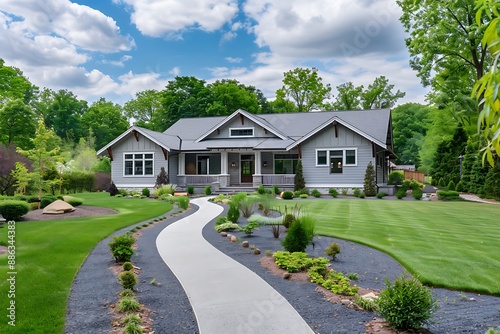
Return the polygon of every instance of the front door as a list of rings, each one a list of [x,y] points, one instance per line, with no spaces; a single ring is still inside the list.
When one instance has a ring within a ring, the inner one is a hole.
[[[241,158],[241,183],[253,183],[253,176],[255,167],[254,162],[254,156],[252,155],[242,155]]]

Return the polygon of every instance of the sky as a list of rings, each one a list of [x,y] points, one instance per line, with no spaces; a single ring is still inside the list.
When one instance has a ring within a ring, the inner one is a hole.
[[[268,99],[273,100],[276,90],[281,87],[284,73],[298,67],[317,69],[325,84],[331,84],[334,95],[336,86],[349,81],[366,87],[377,77],[383,75],[398,89],[407,93],[398,103],[413,102],[424,103],[428,90],[422,87],[415,73],[409,66],[409,55],[404,42],[405,32],[399,20],[401,11],[394,0],[140,0],[0,0],[0,56],[7,65],[19,68],[33,84],[55,90],[68,89],[82,99],[92,102],[102,97],[121,105],[134,98],[136,93],[149,89],[161,90],[177,76],[192,76],[211,82],[222,79],[233,79],[261,90]]]

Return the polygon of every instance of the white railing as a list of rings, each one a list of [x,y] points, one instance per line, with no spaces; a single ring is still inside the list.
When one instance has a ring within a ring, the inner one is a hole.
[[[220,178],[216,175],[185,175],[185,184],[188,185],[209,185],[214,182],[218,182]]]
[[[294,183],[294,179],[295,175],[293,174],[263,174],[262,177],[262,183],[265,185],[293,185]]]

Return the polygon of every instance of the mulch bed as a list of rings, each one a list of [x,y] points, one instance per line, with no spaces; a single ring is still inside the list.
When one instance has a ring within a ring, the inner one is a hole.
[[[100,216],[104,215],[117,214],[118,212],[112,209],[94,206],[86,206],[82,205],[75,208],[75,211],[62,214],[43,214],[43,209],[39,209],[30,211],[25,215],[22,218],[23,221],[31,221],[50,220],[61,219],[74,218],[78,218],[92,216]]]

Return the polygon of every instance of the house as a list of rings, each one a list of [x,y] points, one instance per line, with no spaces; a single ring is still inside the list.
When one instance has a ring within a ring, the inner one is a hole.
[[[118,188],[152,188],[162,166],[167,172],[171,183],[183,188],[189,185],[201,188],[211,184],[215,191],[229,191],[243,188],[254,189],[261,184],[267,187],[275,185],[283,189],[293,188],[295,171],[298,159],[302,160],[303,172],[307,188],[327,192],[329,188],[345,189],[362,188],[367,165],[371,161],[376,170],[376,181],[379,188],[387,183],[389,159],[394,156],[391,117],[390,109],[270,114],[252,114],[239,109],[229,116],[180,119],[163,133],[133,126],[97,152],[98,155],[108,155],[112,162],[112,179]]]

